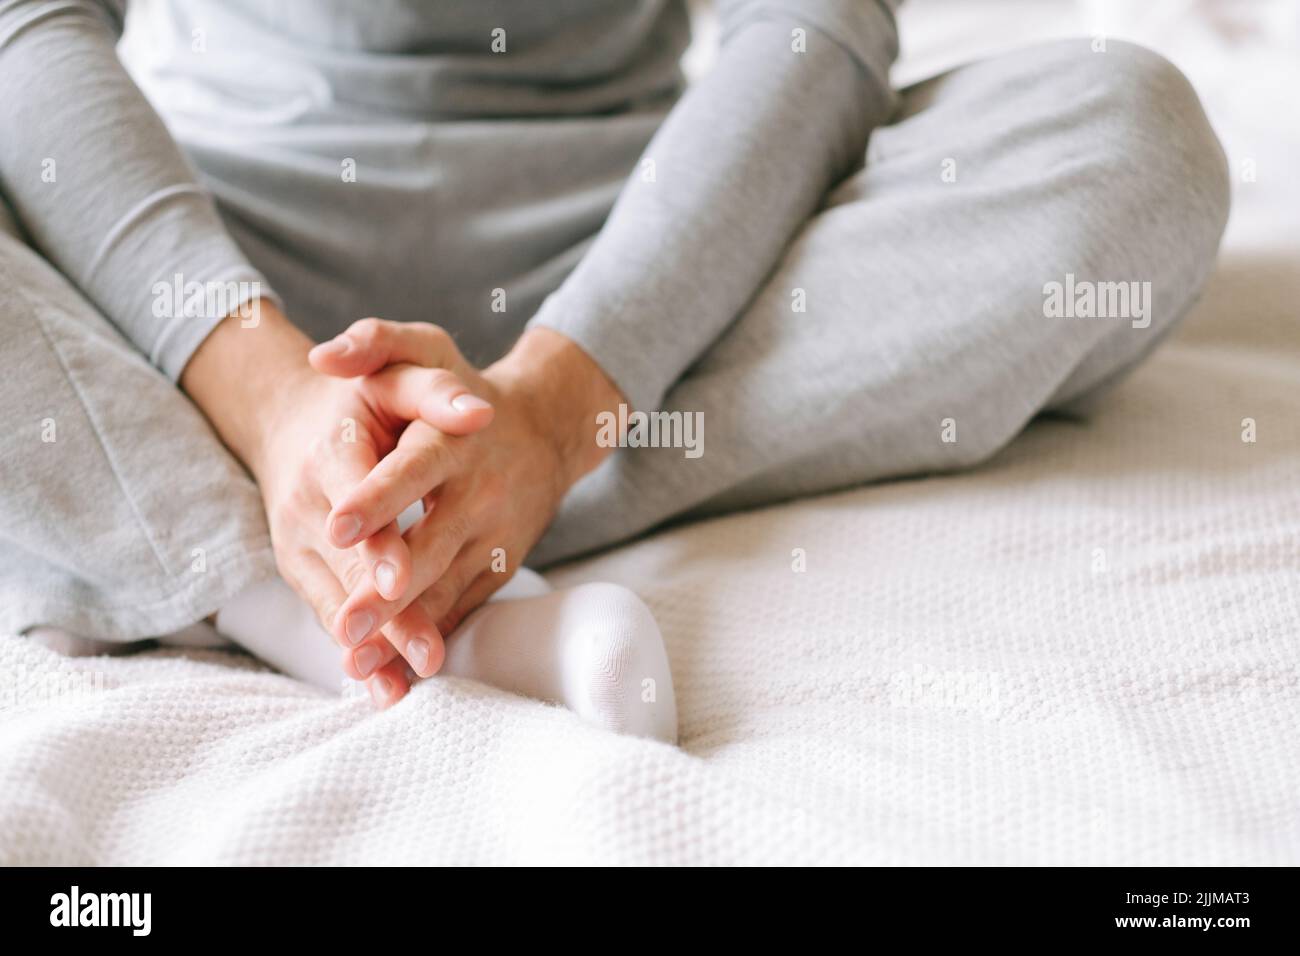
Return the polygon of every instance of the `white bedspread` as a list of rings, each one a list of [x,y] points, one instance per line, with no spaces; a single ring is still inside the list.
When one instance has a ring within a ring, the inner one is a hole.
[[[1230,238],[1213,285],[1188,325],[1087,422],[1041,421],[994,462],[970,474],[877,486],[675,530],[551,575],[556,584],[603,578],[635,587],[655,610],[669,641],[683,730],[681,749],[599,733],[566,712],[457,680],[427,681],[396,709],[376,715],[365,701],[332,699],[228,652],[153,651],[122,658],[64,659],[21,638],[0,638],[0,863],[763,863],[794,862],[1191,864],[1300,863],[1300,249],[1296,124],[1262,108],[1274,84],[1300,90],[1295,59],[1270,61],[1264,48],[1220,50],[1209,29],[1189,39],[1189,72],[1224,77],[1223,62],[1259,67],[1205,92],[1235,164],[1256,159],[1257,181],[1239,181]],[[794,549],[806,552],[806,572],[792,570]],[[1244,419],[1253,420],[1256,441],[1242,441]]]

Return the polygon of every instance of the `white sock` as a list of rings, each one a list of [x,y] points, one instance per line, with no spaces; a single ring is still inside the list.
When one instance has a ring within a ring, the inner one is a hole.
[[[321,627],[311,607],[278,576],[271,580],[244,590],[218,611],[215,622],[217,631],[283,673],[334,693],[364,692],[361,683],[350,678],[340,665],[342,651],[330,634]]]
[[[596,582],[554,592],[538,574],[522,568],[489,602],[469,616],[447,639],[447,655],[440,674],[469,678],[533,698],[562,704],[587,720],[612,731],[676,742],[676,707],[666,650],[652,613],[632,591],[617,585]],[[339,648],[320,626],[310,608],[279,578],[244,591],[217,614],[217,630],[286,674],[334,692],[356,686],[341,669]]]
[[[613,583],[590,583],[538,595],[489,602],[469,616],[447,640],[447,654],[441,673],[474,679],[533,698],[561,703],[587,720],[614,732],[675,742],[677,730],[675,699],[666,650],[652,613],[634,592]],[[545,581],[525,568],[521,573]]]

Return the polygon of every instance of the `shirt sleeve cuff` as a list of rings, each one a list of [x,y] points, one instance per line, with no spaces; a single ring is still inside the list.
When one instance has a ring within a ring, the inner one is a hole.
[[[281,300],[257,271],[246,265],[239,265],[206,279],[182,282],[179,274],[169,282],[160,280],[153,286],[155,316],[165,322],[152,347],[149,358],[173,383],[177,383],[190,359],[214,328],[228,315],[252,328],[260,319],[257,309],[249,307],[257,300],[268,300],[283,308]]]
[[[615,322],[590,303],[577,301],[562,288],[546,299],[527,326],[549,328],[566,336],[590,355],[624,395],[630,410],[653,411],[658,410],[671,383],[664,375],[669,363],[657,360],[653,331],[671,329],[670,324],[658,322],[651,316],[638,319],[623,312]]]

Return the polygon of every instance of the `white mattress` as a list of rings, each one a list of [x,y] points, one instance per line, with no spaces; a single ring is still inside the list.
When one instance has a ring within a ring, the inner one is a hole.
[[[21,638],[0,638],[0,863],[580,863],[1300,863],[1300,237],[1295,172],[1300,145],[1291,96],[1300,86],[1295,47],[1211,21],[1133,24],[1131,33],[1156,39],[1198,79],[1238,170],[1255,158],[1257,182],[1240,181],[1223,261],[1201,306],[1178,336],[1108,400],[1091,422],[1041,421],[994,462],[970,474],[876,486],[674,530],[551,575],[556,583],[609,579],[632,586],[654,607],[669,641],[683,732],[681,749],[604,734],[560,710],[452,679],[426,682],[395,710],[374,715],[365,701],[332,699],[229,652],[152,651],[123,658],[64,659]],[[944,37],[997,44],[1023,4],[981,5],[970,30],[955,27],[946,4],[916,2],[905,18],[917,64],[956,57]],[[1277,36],[1283,4],[1246,4]],[[1057,3],[1047,33],[1079,23],[1074,5]],[[806,550],[807,571],[791,570],[794,548]],[[1245,418],[1254,419],[1257,441],[1241,441]]]

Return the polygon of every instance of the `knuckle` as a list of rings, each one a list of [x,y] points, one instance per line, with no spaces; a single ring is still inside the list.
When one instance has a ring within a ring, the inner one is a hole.
[[[435,584],[429,587],[416,598],[414,605],[419,607],[420,610],[432,620],[438,607],[435,600],[436,582]]]
[[[452,336],[441,326],[431,323],[424,323],[424,335],[430,344],[441,348],[445,348],[450,346],[454,347]]]
[[[453,608],[438,622],[438,626],[441,632],[445,634],[449,634],[455,630],[465,615],[460,608]]]
[[[431,390],[435,390],[459,387],[463,387],[463,381],[453,372],[444,368],[435,368],[429,370],[427,374],[428,380],[428,386]]]
[[[308,488],[307,484],[304,480],[297,482],[289,491],[283,502],[282,517],[297,521],[315,511],[315,500]],[[305,471],[302,476],[305,480],[309,472]]]
[[[447,463],[448,458],[447,451],[443,443],[438,441],[427,441],[419,444],[412,449],[409,463],[404,463],[403,471],[417,478],[433,476]]]
[[[455,596],[452,592],[451,583],[445,575],[424,592],[422,599],[422,605],[428,617],[436,622],[444,617]]]
[[[347,592],[353,592],[367,577],[364,567],[359,561],[349,560],[342,569],[342,578],[341,582]]]
[[[463,474],[465,470],[467,448],[464,439],[452,436],[448,436],[438,433],[433,443],[436,444],[441,477],[446,478]]]
[[[453,605],[460,606],[465,601],[483,569],[478,567],[476,562],[466,561],[459,574],[456,575],[456,585]]]
[[[296,573],[296,563],[288,549],[273,545],[273,555],[278,573],[297,593],[302,594],[303,590]]]
[[[402,477],[406,472],[405,468],[373,472],[351,498],[353,506],[364,513],[368,513],[380,503],[395,498],[400,492]]]
[[[315,611],[319,622],[324,629],[329,630],[336,618],[340,607],[338,603],[325,595],[317,595],[314,599],[310,598],[307,599]]]
[[[274,522],[284,528],[289,528],[307,512],[307,493],[303,491],[302,481],[295,481],[294,486],[277,502],[276,513],[273,517]]]
[[[473,577],[468,577],[449,594],[445,605],[446,609],[439,620],[439,626],[443,633],[450,633],[459,625],[474,607],[468,597],[467,590],[473,582]]]
[[[410,640],[424,633],[427,628],[423,605],[417,602],[393,617],[386,626],[385,634],[390,638],[390,642],[400,651],[406,647]]]
[[[379,341],[384,333],[384,321],[377,318],[367,317],[354,322],[349,328],[348,334],[357,339],[360,344],[371,345]]]
[[[324,436],[316,436],[309,441],[307,448],[307,461],[300,470],[304,472],[315,470],[306,464],[310,462],[317,465],[326,460],[330,450],[330,443]]]

